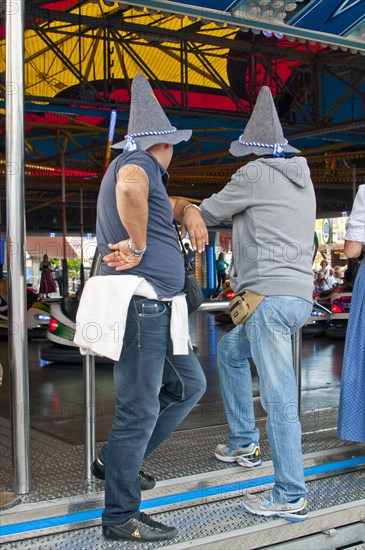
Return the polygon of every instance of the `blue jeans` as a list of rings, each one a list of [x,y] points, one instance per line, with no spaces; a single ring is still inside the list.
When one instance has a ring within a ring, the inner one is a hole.
[[[297,392],[292,351],[291,335],[302,327],[310,316],[312,304],[300,298],[288,296],[270,296],[265,298],[244,325],[239,325],[221,339],[218,346],[218,363],[222,393],[229,430],[229,437],[231,448],[242,447],[259,440],[259,431],[255,425],[251,373],[248,358],[252,357],[259,375],[261,403],[267,414],[267,430],[274,469],[275,484],[273,490],[273,496],[279,503],[292,501],[307,494],[304,478],[301,443],[301,425],[298,417]]]
[[[133,517],[138,517],[141,497],[138,479],[138,474],[144,457],[153,451],[182,421],[205,392],[206,386],[205,376],[200,365],[193,352],[189,349],[189,355],[173,355],[170,334],[170,323],[171,309],[166,303],[137,296],[133,296],[129,307],[122,352],[119,361],[115,362],[114,375],[116,396],[115,415],[108,442],[102,449],[99,456],[105,466],[105,507],[102,517],[103,525],[121,524]]]

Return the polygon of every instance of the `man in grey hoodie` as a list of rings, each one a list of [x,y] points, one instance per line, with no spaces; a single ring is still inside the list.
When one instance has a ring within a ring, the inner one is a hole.
[[[291,156],[299,151],[289,145],[284,136],[269,87],[262,87],[253,112],[243,134],[239,139],[231,144],[230,152],[235,156],[250,156],[251,161],[236,172],[223,190],[202,202],[201,212],[207,225],[214,225],[227,218],[233,217],[232,242],[232,262],[230,268],[230,280],[233,291],[237,293],[248,290],[264,296],[263,300],[245,324],[238,325],[221,340],[218,347],[218,363],[223,398],[229,429],[229,445],[217,445],[215,456],[225,462],[235,462],[246,467],[260,466],[259,431],[255,424],[249,356],[254,360],[259,375],[261,402],[267,414],[267,429],[274,470],[275,483],[272,492],[244,496],[243,502],[247,511],[257,515],[282,517],[292,521],[301,521],[307,518],[307,491],[304,478],[301,444],[301,428],[298,416],[297,393],[292,354],[291,335],[302,327],[311,313],[313,288],[312,259],[316,204],[314,191],[307,162],[303,157]]]

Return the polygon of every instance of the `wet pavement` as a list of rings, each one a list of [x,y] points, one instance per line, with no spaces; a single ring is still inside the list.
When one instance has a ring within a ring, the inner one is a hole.
[[[77,444],[83,442],[84,421],[83,398],[83,364],[47,363],[41,359],[41,348],[50,344],[45,340],[29,341],[30,418],[31,427],[70,443]],[[330,340],[325,337],[313,338],[304,337],[302,352],[302,411],[314,410],[338,406],[344,340]],[[225,417],[221,397],[216,360],[217,343],[228,327],[215,323],[213,312],[197,312],[192,316],[191,335],[194,348],[206,374],[208,385],[207,391],[198,405],[179,428],[184,429],[225,424]],[[113,416],[114,402],[113,370],[111,365],[100,364],[96,365],[96,441],[103,441],[107,439]],[[9,376],[8,341],[4,337],[0,342],[0,361],[4,368],[3,384],[0,388],[0,416],[9,417]],[[258,395],[258,379],[254,374],[254,395]]]

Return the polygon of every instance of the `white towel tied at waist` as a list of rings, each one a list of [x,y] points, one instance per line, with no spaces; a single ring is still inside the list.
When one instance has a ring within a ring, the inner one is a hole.
[[[141,295],[149,299],[158,299],[153,287],[145,279],[132,275],[115,276],[96,276],[89,279],[84,287],[77,313],[76,322],[76,333],[73,341],[79,347],[82,354],[92,354],[107,357],[115,361],[119,360],[122,349],[127,316],[130,301],[133,295]],[[185,296],[180,294],[172,299],[172,310],[170,326],[171,337],[173,342],[173,353],[184,355],[188,354],[189,341],[187,308]]]

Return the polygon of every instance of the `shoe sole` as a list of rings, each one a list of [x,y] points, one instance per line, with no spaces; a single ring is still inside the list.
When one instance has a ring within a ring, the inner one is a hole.
[[[123,536],[112,533],[105,534],[103,531],[103,537],[108,540],[121,541],[145,542],[156,542],[161,541],[170,540],[176,537],[178,533],[177,528],[175,530],[169,533],[161,533],[161,535],[156,535],[156,538],[149,538],[141,536],[142,537],[134,537],[131,535],[127,534]]]
[[[260,461],[256,463],[252,463],[248,461],[244,463],[240,463],[240,458],[238,457],[226,457],[215,453],[215,457],[219,460],[226,463],[233,463],[235,462],[242,467],[248,467],[246,468],[256,467],[260,466],[262,463],[260,459]]]
[[[220,455],[219,456],[216,452],[215,455],[215,457],[219,460],[223,462],[230,463],[232,463],[237,461],[237,458],[235,457],[228,457]]]
[[[237,457],[236,461],[239,466],[247,468],[252,468],[261,466],[262,462],[261,460],[255,463],[248,461],[250,460],[244,461],[244,460],[241,462],[239,457]]]
[[[281,512],[259,511],[251,509],[244,501],[243,504],[245,508],[249,513],[254,515],[268,517],[278,517],[294,522],[300,522],[305,520],[308,518],[308,514],[302,515],[297,515],[300,511],[300,510],[293,512],[286,511]]]

